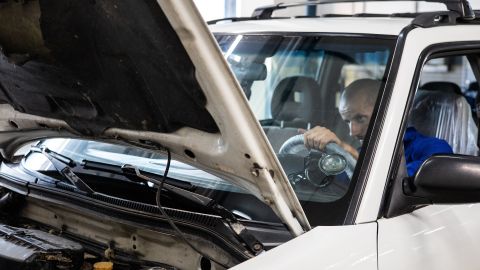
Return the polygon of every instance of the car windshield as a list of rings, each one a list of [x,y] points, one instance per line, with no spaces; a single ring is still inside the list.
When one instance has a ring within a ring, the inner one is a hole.
[[[268,139],[277,155],[309,219],[312,224],[341,224],[345,217],[354,187],[356,163],[370,125],[378,93],[382,92],[395,42],[394,38],[383,36],[350,36],[290,33],[274,34],[263,33],[232,35],[222,33],[215,36],[226,60],[241,86],[255,115],[260,122]],[[331,133],[335,135],[337,146],[322,144]]]
[[[215,35],[227,61],[242,87],[254,113],[261,124],[288,177],[293,188],[309,220],[312,225],[336,225],[343,224],[353,192],[357,156],[353,156],[338,146],[315,149],[305,148],[302,133],[321,126],[330,130],[353,149],[361,149],[363,135],[355,131],[362,115],[346,115],[339,112],[343,98],[341,93],[345,87],[363,78],[384,82],[395,40],[390,37],[338,37],[307,35]],[[281,222],[268,206],[252,195],[228,181],[173,159],[168,177],[195,186],[193,191],[214,199],[238,216],[249,220],[267,222]],[[163,175],[166,163],[166,156],[158,151],[152,151],[127,145],[117,145],[104,142],[60,138],[43,140],[39,144],[81,163],[86,160],[121,166],[125,164],[131,164],[146,172]],[[31,152],[26,157],[22,165],[27,169],[50,175],[56,170],[44,154]],[[357,111],[368,107],[363,99],[356,97],[359,102]],[[98,184],[93,190],[108,193],[108,188]],[[376,100],[378,92],[370,93],[365,100]],[[138,200],[148,203],[154,203],[154,198],[148,199],[139,197]],[[363,125],[369,127],[368,119]]]
[[[73,159],[78,165],[85,161],[91,161],[120,166],[127,164],[133,165],[142,171],[148,172],[159,175],[163,175],[167,162],[166,156],[160,153],[134,147],[107,143],[103,142],[74,139],[50,139],[39,142],[39,146],[44,147]],[[213,175],[178,161],[172,160],[170,166],[168,177],[181,180],[202,188],[216,190],[239,192],[245,193],[247,192]],[[52,163],[44,155],[37,153],[31,153],[24,163],[29,169],[37,171],[43,171],[54,170]]]
[[[133,165],[144,173],[152,173],[159,176],[163,175],[167,162],[166,155],[157,151],[153,151],[128,145],[121,145],[104,142],[75,139],[56,138],[39,141],[35,144],[35,148],[28,146],[18,152],[26,151],[25,157],[22,164],[26,171],[40,173],[47,177],[46,184],[50,177],[57,179],[63,178],[58,172],[58,165],[54,164],[48,156],[43,153],[29,149],[47,149],[73,160],[76,164],[73,168],[74,172],[89,185],[93,191],[120,198],[148,204],[156,205],[155,193],[156,187],[153,183],[139,183],[127,178],[112,172],[117,171],[124,165]],[[279,219],[268,206],[245,190],[238,187],[225,180],[186,164],[172,159],[168,175],[169,184],[209,197],[232,212],[238,217],[247,220],[280,223]],[[167,194],[163,206],[185,210],[192,211],[192,205],[183,203],[184,199],[172,198]],[[194,211],[211,214],[203,208],[199,208]],[[116,166],[117,170],[113,169],[110,165]]]

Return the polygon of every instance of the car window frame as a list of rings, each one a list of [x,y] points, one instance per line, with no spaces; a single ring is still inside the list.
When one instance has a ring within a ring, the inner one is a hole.
[[[428,61],[435,58],[457,56],[465,56],[471,54],[480,54],[480,41],[466,41],[439,43],[433,44],[423,49],[417,62],[408,95],[402,119],[395,143],[394,150],[387,177],[386,187],[383,194],[378,214],[378,218],[386,217],[390,218],[400,214],[405,214],[402,212],[391,211],[395,204],[408,203],[406,198],[400,194],[404,192],[399,190],[402,186],[399,185],[405,176],[406,168],[402,168],[401,164],[405,164],[403,146],[403,139],[407,126],[408,115],[413,105],[414,98],[417,93],[423,68]]]

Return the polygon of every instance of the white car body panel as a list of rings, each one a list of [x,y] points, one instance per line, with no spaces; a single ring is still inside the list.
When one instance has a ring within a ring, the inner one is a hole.
[[[379,220],[378,249],[379,270],[402,269],[418,270],[423,269],[477,269],[480,262],[480,243],[476,240],[480,239],[480,205],[476,204],[468,205],[430,205],[410,213],[393,218]],[[480,46],[480,33],[476,27],[468,26],[446,26],[429,29],[418,28],[410,32],[407,39],[398,73],[397,81],[394,88],[392,98],[395,102],[390,103],[375,159],[357,218],[357,223],[368,222],[377,219],[389,168],[392,159],[395,143],[413,78],[420,54],[429,46],[433,44],[464,41],[476,41]]]
[[[220,23],[210,26],[212,32],[236,34],[249,33],[272,32],[291,32],[295,33],[302,32],[346,33],[361,34],[371,34],[394,35],[398,35],[404,27],[408,25],[413,20],[410,18],[381,18],[383,17],[365,19],[365,18],[344,17],[342,18],[303,18],[260,20],[256,20],[231,23]]]
[[[304,270],[313,269],[318,270],[322,269],[329,270],[373,270],[377,269],[377,255],[376,250],[377,224],[375,223],[347,226],[319,226],[304,234],[282,245],[232,268],[233,270],[270,269],[281,270],[300,269]]]
[[[379,219],[379,241],[378,245],[379,259],[379,270],[401,270],[405,269],[414,270],[432,269],[437,270],[449,270],[454,269],[471,270],[478,269],[480,264],[480,229],[480,204],[469,204],[471,205],[428,206],[408,214],[389,219]]]
[[[417,63],[421,53],[424,49],[433,44],[449,42],[470,41],[480,40],[480,32],[476,26],[460,26],[445,26],[433,28],[417,28],[411,31],[407,36],[406,44],[402,54],[401,64],[398,68],[397,78],[385,118],[381,136],[378,143],[375,158],[371,168],[370,173],[356,219],[356,224],[360,223],[371,222],[377,220],[385,189],[387,176],[390,166],[398,133],[406,107],[406,103]]]

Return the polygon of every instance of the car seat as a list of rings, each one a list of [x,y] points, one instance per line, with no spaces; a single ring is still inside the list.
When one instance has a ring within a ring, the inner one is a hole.
[[[456,84],[449,82],[432,82],[420,87],[415,97],[413,106],[409,120],[409,126],[413,126],[421,133],[425,135],[443,139],[448,142],[456,154],[477,155],[478,151],[477,143],[478,129],[473,119],[470,107],[467,101],[461,94],[460,88]]]
[[[424,84],[420,89],[425,90],[441,92],[454,93],[458,95],[462,95],[461,88],[456,84],[452,82],[442,81],[432,81],[434,82],[429,82]]]
[[[293,76],[282,79],[275,88],[272,98],[271,107],[272,118],[276,121],[282,123],[282,126],[304,128],[308,128],[315,116],[316,111],[314,107],[320,99],[319,95],[320,87],[314,79],[302,76]]]

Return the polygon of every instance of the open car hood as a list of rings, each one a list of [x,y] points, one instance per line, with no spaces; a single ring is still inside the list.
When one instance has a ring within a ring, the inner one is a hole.
[[[0,7],[0,43],[2,47],[0,58],[0,146],[3,156],[8,159],[19,145],[35,139],[60,136],[89,138],[105,140],[117,140],[159,150],[168,148],[176,159],[213,173],[248,190],[271,207],[296,236],[310,228],[301,206],[260,126],[250,109],[244,95],[192,1],[181,0],[98,0],[94,1],[74,0],[40,0],[24,2],[10,1]]]

